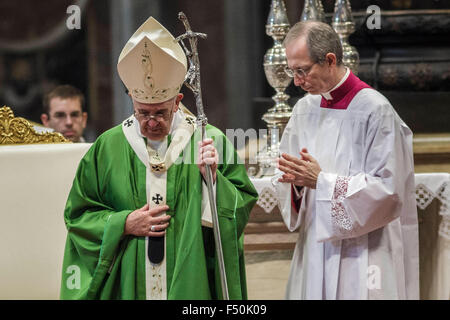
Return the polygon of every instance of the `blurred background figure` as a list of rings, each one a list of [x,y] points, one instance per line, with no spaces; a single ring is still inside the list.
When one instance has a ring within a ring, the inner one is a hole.
[[[85,99],[83,93],[78,89],[70,85],[60,85],[51,91],[44,97],[43,104],[43,112],[41,116],[41,120],[44,126],[51,128],[64,135],[64,137],[74,142],[85,142],[83,136],[83,132],[86,126],[88,115],[84,110]]]

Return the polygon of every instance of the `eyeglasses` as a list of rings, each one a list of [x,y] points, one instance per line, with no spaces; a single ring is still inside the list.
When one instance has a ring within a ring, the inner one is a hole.
[[[72,120],[74,120],[79,121],[82,117],[82,113],[78,111],[74,111],[69,114],[67,114],[64,112],[55,112],[52,117],[57,121],[64,121],[69,115]]]
[[[316,63],[313,63],[312,65],[304,69],[300,68],[292,69],[287,66],[286,66],[284,70],[287,75],[292,78],[293,78],[295,74],[298,78],[306,78],[310,72],[312,68]]]
[[[147,112],[137,112],[136,110],[134,114],[137,119],[143,121],[148,121],[151,119],[153,119],[159,122],[164,121],[166,121],[170,119],[172,112],[168,110],[163,110],[165,111],[159,111],[156,113],[155,114],[151,114]]]

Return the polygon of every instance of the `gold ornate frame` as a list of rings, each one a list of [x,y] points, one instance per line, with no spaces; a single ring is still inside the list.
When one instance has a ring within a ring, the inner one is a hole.
[[[4,105],[0,110],[0,145],[32,144],[64,143],[71,143],[71,141],[65,138],[62,134],[55,132],[38,133],[34,129],[30,122],[23,118],[14,116],[12,109]]]

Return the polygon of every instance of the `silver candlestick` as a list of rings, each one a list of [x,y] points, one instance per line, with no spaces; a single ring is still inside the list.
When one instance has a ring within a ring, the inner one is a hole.
[[[274,46],[267,51],[265,55],[263,64],[266,77],[270,85],[275,89],[276,93],[272,98],[276,104],[264,114],[262,118],[267,124],[268,129],[267,140],[267,147],[259,153],[256,157],[260,170],[259,175],[273,175],[275,168],[275,161],[279,154],[279,142],[283,131],[291,115],[292,108],[287,103],[289,96],[284,92],[292,80],[285,72],[284,70],[287,65],[286,55],[282,42],[289,30],[290,26],[287,15],[285,5],[283,0],[272,0],[271,7],[267,21],[266,28],[266,34],[270,36],[274,39]]]
[[[324,22],[326,22],[324,10],[322,4],[320,0],[305,0],[303,9],[300,20],[303,21],[310,20],[314,20]]]
[[[334,13],[332,21],[332,26],[340,38],[343,50],[343,61],[344,65],[350,68],[355,75],[358,73],[359,61],[359,55],[355,47],[351,46],[349,42],[349,37],[355,30],[355,24],[352,16],[350,2],[349,0],[336,0],[335,4]]]

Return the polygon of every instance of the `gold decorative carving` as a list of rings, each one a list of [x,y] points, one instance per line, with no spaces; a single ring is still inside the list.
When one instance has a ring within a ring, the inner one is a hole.
[[[8,106],[3,106],[0,110],[0,145],[29,144],[65,143],[71,143],[71,141],[67,140],[62,134],[55,132],[40,133],[36,132],[30,122],[23,118],[19,117],[14,117],[13,111]]]

